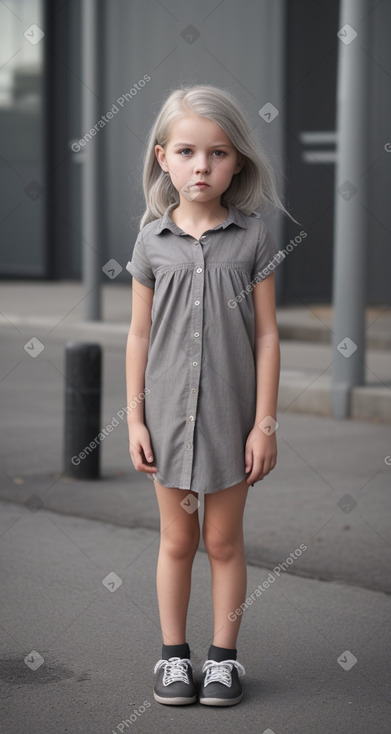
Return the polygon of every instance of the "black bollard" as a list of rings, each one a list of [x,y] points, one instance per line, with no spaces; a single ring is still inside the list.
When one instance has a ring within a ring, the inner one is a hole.
[[[66,475],[82,479],[97,479],[100,475],[100,443],[99,439],[101,406],[101,350],[100,344],[73,342],[69,342],[66,347],[65,382],[65,418],[64,441],[64,471]]]

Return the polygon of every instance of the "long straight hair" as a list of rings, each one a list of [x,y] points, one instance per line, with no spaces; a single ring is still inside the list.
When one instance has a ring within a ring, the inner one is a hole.
[[[193,113],[212,120],[220,126],[244,160],[244,165],[240,172],[232,177],[230,185],[221,198],[222,205],[235,207],[243,213],[249,215],[258,210],[263,210],[269,205],[283,211],[293,219],[280,200],[277,191],[273,167],[250,128],[244,112],[235,98],[226,91],[211,85],[195,85],[176,89],[171,93],[163,105],[150,132],[144,160],[143,175],[143,187],[146,204],[146,209],[141,219],[140,229],[149,223],[163,216],[169,205],[180,203],[179,194],[171,182],[169,174],[162,171],[155,154],[155,145],[160,144],[164,149],[168,142],[172,124],[178,119]]]

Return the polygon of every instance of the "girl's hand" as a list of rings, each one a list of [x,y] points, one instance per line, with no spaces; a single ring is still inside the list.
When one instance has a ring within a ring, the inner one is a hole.
[[[128,425],[129,433],[129,446],[130,454],[135,470],[147,473],[156,473],[158,469],[149,462],[153,462],[154,459],[151,447],[150,436],[149,432],[144,423],[133,423]]]
[[[246,480],[249,485],[253,485],[257,481],[261,480],[275,467],[277,458],[277,445],[275,432],[267,436],[258,426],[254,426],[247,438],[245,449],[245,471],[250,473]]]

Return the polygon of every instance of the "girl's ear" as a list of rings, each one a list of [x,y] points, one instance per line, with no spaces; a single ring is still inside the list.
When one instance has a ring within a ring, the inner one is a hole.
[[[237,164],[235,168],[234,175],[239,173],[243,168],[245,164],[245,160],[241,158],[239,158]]]
[[[164,148],[160,145],[156,144],[158,145],[155,145],[155,154],[159,164],[164,172],[168,172],[168,167],[166,161],[165,152]]]

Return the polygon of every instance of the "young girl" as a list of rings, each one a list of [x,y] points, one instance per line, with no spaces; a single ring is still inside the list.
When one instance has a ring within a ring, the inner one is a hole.
[[[132,316],[127,345],[127,388],[128,404],[138,395],[135,409],[128,414],[130,453],[135,469],[153,477],[160,514],[160,546],[157,570],[157,592],[163,643],[161,658],[155,667],[154,699],[163,704],[189,704],[197,701],[186,629],[192,566],[199,541],[198,495],[204,494],[203,538],[211,566],[214,619],[214,638],[201,672],[205,673],[199,693],[200,704],[223,706],[238,704],[243,697],[240,677],[246,672],[237,659],[236,643],[242,615],[234,613],[245,600],[247,576],[243,537],[243,514],[249,486],[264,478],[276,466],[276,412],[280,365],[279,337],[276,323],[274,270],[282,259],[260,215],[254,211],[270,203],[287,213],[276,192],[272,169],[258,146],[239,105],[229,93],[206,84],[174,90],[163,105],[150,134],[145,161],[143,179],[146,208],[128,269],[132,276]]]

